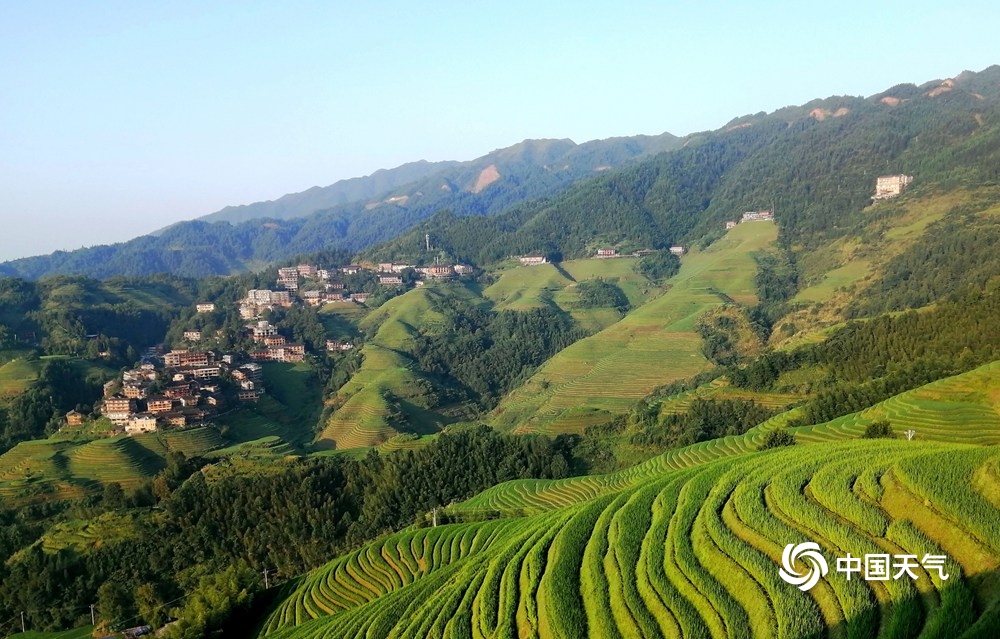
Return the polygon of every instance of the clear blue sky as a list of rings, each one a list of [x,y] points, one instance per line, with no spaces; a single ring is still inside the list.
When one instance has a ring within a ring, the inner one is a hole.
[[[588,3],[364,2],[57,2],[0,2],[0,260],[121,240],[231,205],[268,199],[415,160],[470,159],[526,138],[568,137],[578,142],[604,137],[668,131],[679,135],[718,127],[734,117],[836,94],[870,95],[902,82],[918,83],[1000,63],[995,41],[1000,12],[995,2],[769,2],[599,2]]]

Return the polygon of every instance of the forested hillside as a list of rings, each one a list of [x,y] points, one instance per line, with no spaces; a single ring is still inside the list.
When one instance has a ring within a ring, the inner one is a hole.
[[[725,221],[738,220],[742,212],[773,208],[780,227],[782,245],[814,247],[861,230],[878,175],[900,173],[915,175],[914,193],[997,183],[1000,175],[1000,66],[923,86],[901,85],[869,98],[835,97],[777,111],[739,118],[717,131],[691,136],[680,149],[587,182],[550,199],[526,203],[487,220],[466,219],[458,212],[442,212],[371,254],[380,258],[412,259],[420,254],[425,233],[435,238],[435,247],[457,258],[485,265],[511,254],[542,253],[556,259],[589,256],[605,245],[631,250],[709,241],[721,235]]]

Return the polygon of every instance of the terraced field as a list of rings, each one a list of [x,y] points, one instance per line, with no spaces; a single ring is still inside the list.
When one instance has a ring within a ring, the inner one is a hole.
[[[816,443],[858,438],[869,423],[887,418],[899,437],[908,429],[916,430],[915,440],[988,445],[1000,444],[1000,362],[993,362],[964,374],[944,379],[896,396],[862,411],[823,424],[790,429],[801,443]],[[662,474],[709,462],[727,456],[744,454],[756,450],[769,430],[782,426],[797,413],[793,410],[779,415],[742,435],[707,441],[661,455],[629,469],[609,475],[580,477],[563,480],[519,480],[498,485],[457,506],[455,510],[502,512],[537,512],[571,505],[640,484]]]
[[[632,487],[530,517],[443,526],[392,535],[337,560],[304,578],[268,619],[260,634],[269,637],[711,637],[896,637],[961,635],[992,637],[1000,628],[1000,518],[1000,448],[969,445],[898,441],[853,441],[799,446],[766,453],[730,456],[654,475]],[[879,554],[945,557],[941,571],[916,565],[913,577],[868,582],[836,571],[836,557]],[[831,571],[806,593],[779,579],[783,547],[807,541],[817,542]]]
[[[582,308],[576,286],[580,282],[600,278],[613,282],[624,292],[633,307],[638,307],[662,292],[648,280],[635,272],[634,268],[638,260],[634,258],[618,258],[614,259],[586,259],[566,261],[558,265],[548,264],[537,266],[513,268],[503,272],[499,280],[484,290],[483,295],[494,302],[498,310],[528,310],[534,308],[551,307],[570,314],[580,327],[595,333],[613,324],[621,319],[619,312],[611,308]]]
[[[694,250],[683,258],[681,271],[671,282],[670,291],[632,312],[619,322],[563,350],[546,363],[520,388],[511,393],[492,414],[492,424],[502,430],[514,430],[519,433],[540,432],[548,433],[579,432],[588,425],[605,421],[609,415],[623,412],[658,386],[679,379],[690,377],[706,369],[709,365],[701,352],[701,341],[695,330],[695,321],[702,312],[723,302],[720,293],[741,302],[751,303],[756,299],[752,280],[756,269],[751,254],[769,246],[776,239],[777,229],[770,223],[741,224],[705,251]]]
[[[0,498],[15,503],[45,497],[72,498],[79,497],[103,484],[115,482],[126,488],[134,487],[153,476],[165,466],[165,455],[171,451],[180,451],[189,456],[202,455],[219,448],[224,442],[215,428],[203,427],[179,431],[146,434],[134,437],[123,436],[89,441],[80,441],[56,438],[23,442],[0,456]]]
[[[0,365],[0,397],[7,395],[15,395],[25,391],[38,377],[41,361],[30,361],[21,357]]]
[[[405,353],[417,329],[433,331],[444,323],[443,317],[435,310],[435,302],[444,295],[459,296],[477,303],[485,303],[475,293],[460,286],[448,284],[446,292],[433,285],[418,288],[391,300],[365,318],[361,325],[363,330],[375,332],[362,348],[363,363],[361,367],[330,401],[336,408],[316,442],[320,449],[347,449],[381,445],[398,434],[396,426],[405,421],[410,429],[420,434],[436,432],[446,423],[440,416],[422,408],[427,405],[426,393],[432,386],[430,381],[423,377]]]

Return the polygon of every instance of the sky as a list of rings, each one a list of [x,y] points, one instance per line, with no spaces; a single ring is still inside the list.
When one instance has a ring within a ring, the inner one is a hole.
[[[509,0],[503,3],[382,1],[197,2],[0,0],[0,260],[125,240],[232,205],[270,199],[415,160],[468,160],[528,138],[570,138],[577,142],[616,136],[669,132],[679,135],[721,127],[731,118],[834,95],[871,95],[903,82],[921,83],[1000,63],[1000,52],[993,46],[1000,5],[987,1],[806,3],[800,2],[604,2],[550,3]]]

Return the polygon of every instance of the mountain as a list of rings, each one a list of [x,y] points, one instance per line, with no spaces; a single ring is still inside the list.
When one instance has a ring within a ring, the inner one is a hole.
[[[234,224],[254,219],[287,219],[307,216],[317,211],[359,201],[368,200],[384,193],[443,171],[461,163],[448,161],[432,162],[421,160],[390,169],[381,169],[369,176],[346,179],[325,187],[314,187],[299,193],[288,194],[276,200],[228,207],[197,219],[208,222],[224,221]]]
[[[832,97],[779,111],[736,118],[719,130],[686,137],[683,147],[586,181],[553,197],[525,202],[489,219],[465,219],[454,211],[439,213],[393,241],[367,253],[380,259],[416,260],[421,256],[425,234],[431,234],[436,249],[461,260],[487,265],[512,254],[543,253],[559,259],[591,256],[598,247],[613,247],[628,250],[712,241],[722,235],[725,222],[739,219],[743,212],[772,209],[781,229],[781,244],[814,246],[851,233],[864,224],[878,175],[905,173],[916,178],[909,192],[918,193],[964,185],[978,185],[1000,181],[1000,67],[994,66],[979,73],[964,73],[956,78],[922,85],[901,85],[871,97]]]
[[[444,208],[464,216],[494,215],[524,200],[553,195],[581,180],[647,156],[679,146],[682,141],[667,133],[656,136],[640,136],[593,141],[578,145],[570,140],[528,140],[468,162],[406,165],[350,184],[339,183],[326,188],[287,196],[276,201],[226,209],[203,219],[176,224],[152,235],[121,243],[22,259],[0,264],[0,274],[34,279],[53,274],[72,273],[100,277],[120,275],[137,276],[163,272],[192,277],[239,272],[334,246],[356,251],[390,239]],[[346,197],[358,199],[318,211],[311,207]],[[424,177],[368,196],[382,186],[420,175]],[[247,220],[233,224],[223,220]],[[265,214],[260,220],[247,218]]]

